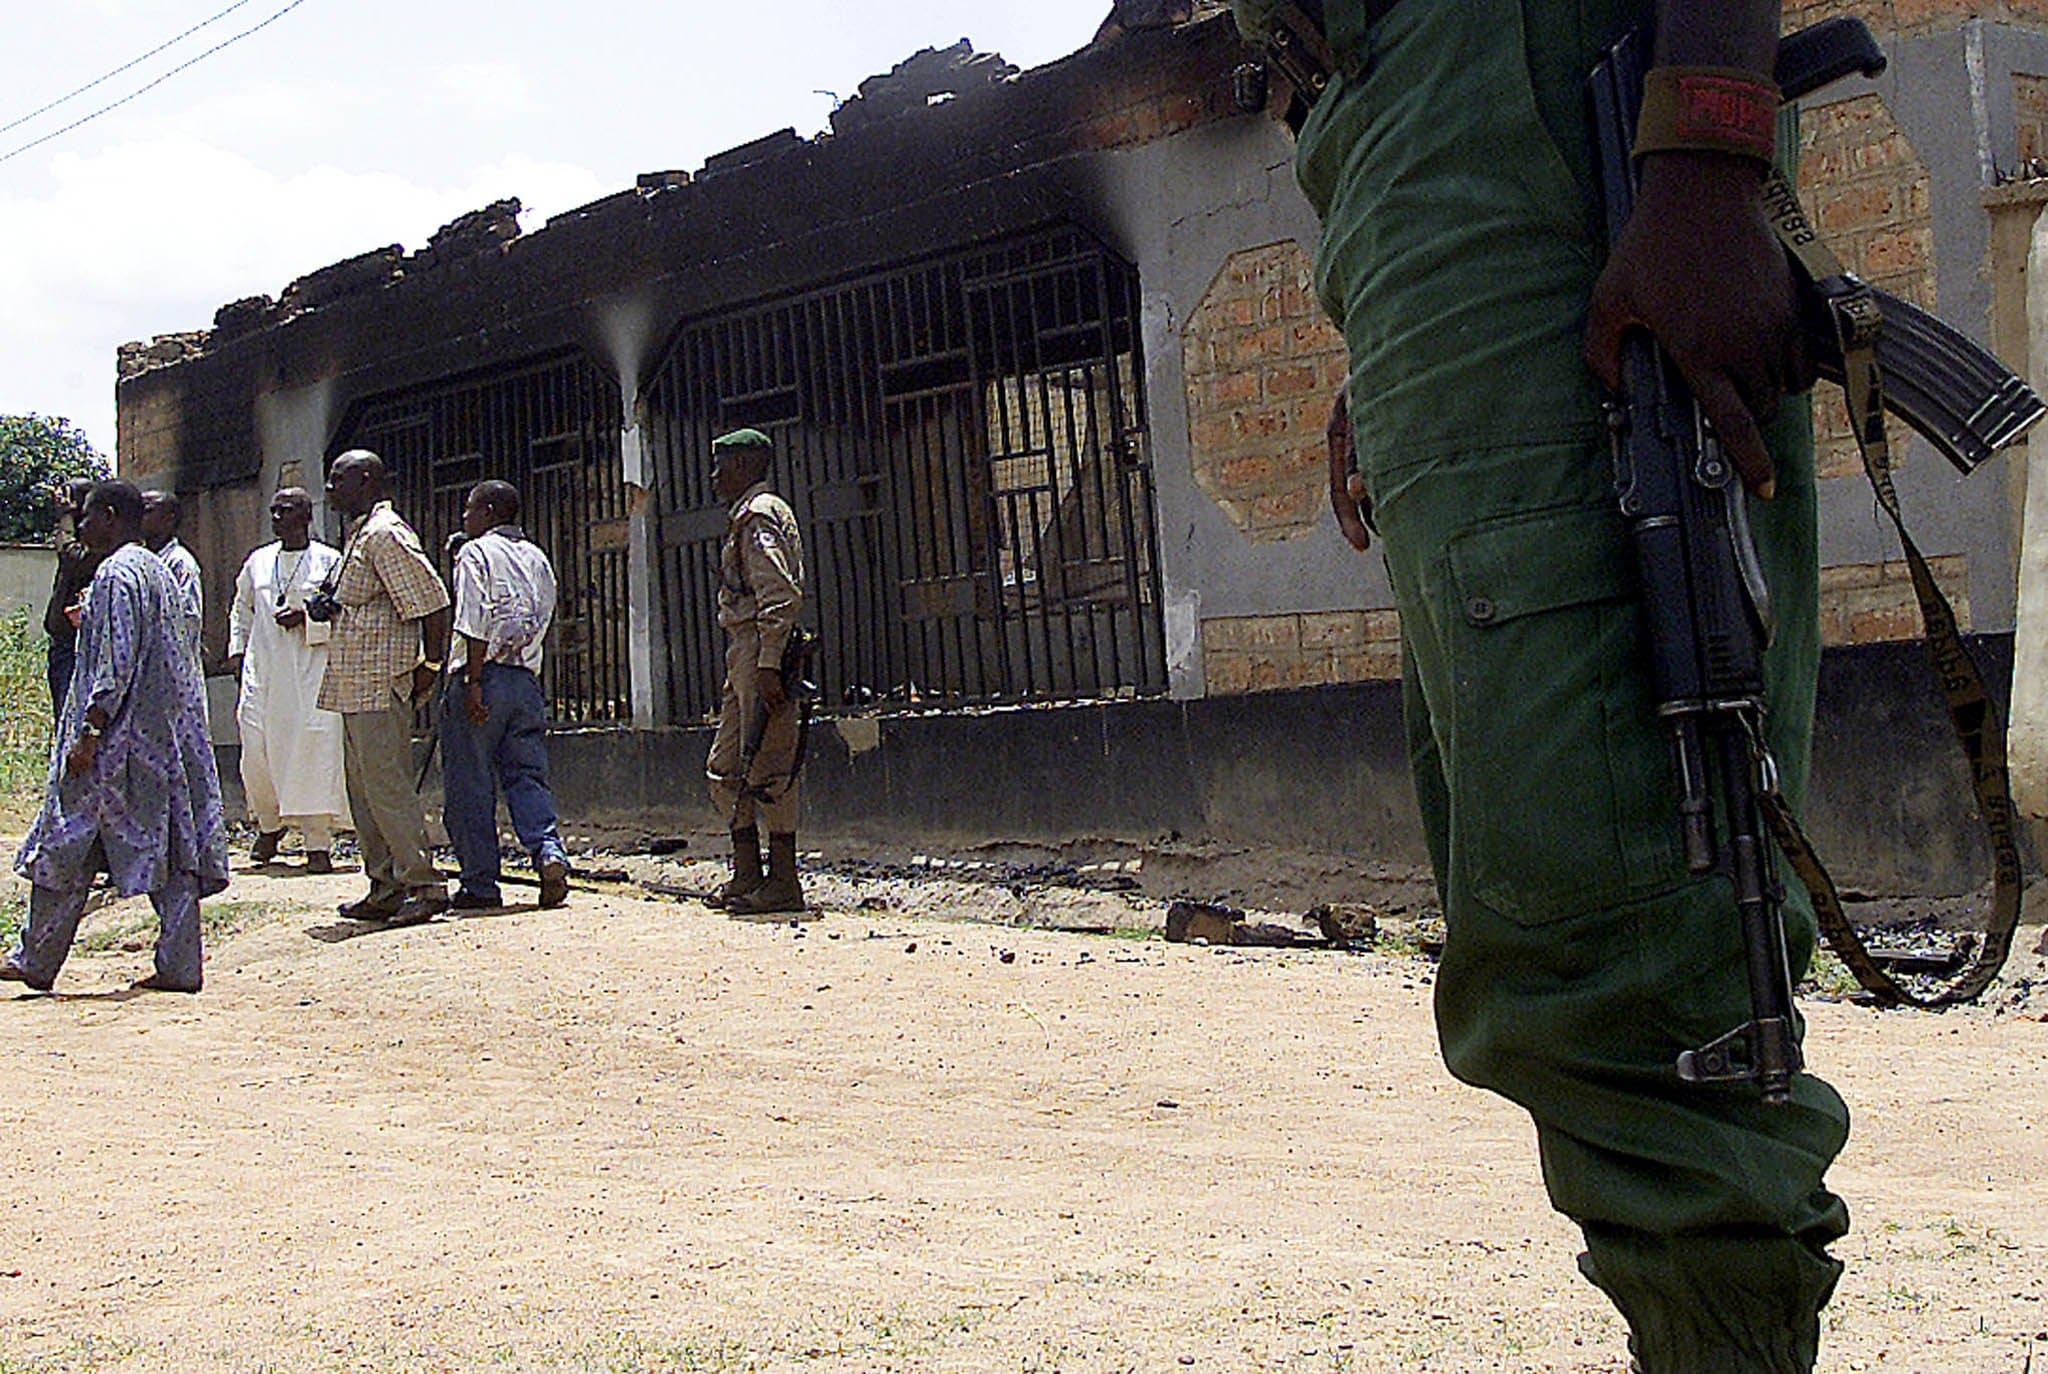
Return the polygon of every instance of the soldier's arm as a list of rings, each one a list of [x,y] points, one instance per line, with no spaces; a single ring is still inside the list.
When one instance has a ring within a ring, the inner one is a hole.
[[[1611,390],[1618,382],[1621,336],[1632,327],[1647,328],[1678,367],[1747,483],[1765,496],[1774,488],[1772,465],[1758,426],[1774,417],[1782,396],[1811,386],[1812,366],[1801,337],[1792,269],[1764,214],[1759,188],[1765,169],[1758,160],[1727,152],[1665,151],[1643,156],[1636,208],[1592,294],[1586,346],[1588,364]],[[1658,0],[1656,65],[1737,68],[1770,82],[1781,5],[1763,0]]]
[[[759,516],[747,518],[738,534],[738,546],[748,586],[752,589],[756,604],[756,621],[760,637],[759,668],[778,672],[788,639],[797,622],[804,596],[795,579],[790,551],[784,548],[772,522]]]

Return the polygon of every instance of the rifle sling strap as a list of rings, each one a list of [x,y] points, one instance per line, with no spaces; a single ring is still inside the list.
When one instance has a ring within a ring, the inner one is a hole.
[[[1878,504],[1897,532],[1906,557],[1932,662],[1946,699],[1949,716],[1970,771],[1973,792],[1993,858],[1991,915],[1966,967],[1954,982],[1926,996],[1906,989],[1873,958],[1847,916],[1834,885],[1781,795],[1773,791],[1764,800],[1764,814],[1788,862],[1811,894],[1820,930],[1858,983],[1883,1004],[1933,1008],[1975,999],[1996,977],[2010,952],[2020,915],[2023,877],[2009,788],[2004,727],[1974,659],[1963,642],[1953,610],[1907,530],[1892,475],[1880,370],[1874,352],[1883,321],[1873,290],[1844,269],[1805,218],[1794,191],[1775,170],[1767,179],[1766,200],[1778,236],[1826,301],[1845,362],[1844,389],[1853,433]]]

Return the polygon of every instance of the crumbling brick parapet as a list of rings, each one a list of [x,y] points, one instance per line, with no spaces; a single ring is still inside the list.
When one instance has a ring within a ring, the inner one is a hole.
[[[518,218],[523,208],[518,197],[510,197],[457,217],[432,235],[426,248],[406,259],[405,270],[424,270],[498,252],[521,234]]]
[[[155,368],[181,362],[205,352],[213,335],[208,331],[188,331],[158,335],[147,341],[132,341],[121,344],[117,350],[117,370],[120,378],[129,378]]]
[[[220,307],[214,315],[214,334],[216,342],[227,342],[256,332],[273,322],[278,313],[277,303],[265,294],[234,301]]]
[[[855,95],[840,104],[829,116],[834,135],[847,134],[970,92],[1001,84],[1015,78],[1020,70],[995,53],[977,53],[965,37],[947,48],[926,48],[897,64],[887,73],[869,77],[861,83]]]

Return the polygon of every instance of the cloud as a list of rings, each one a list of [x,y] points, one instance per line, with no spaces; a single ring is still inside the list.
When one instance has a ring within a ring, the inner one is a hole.
[[[52,186],[47,195],[7,196],[0,182],[0,301],[5,301],[9,327],[0,331],[0,414],[31,410],[69,415],[109,452],[114,440],[114,352],[121,341],[208,326],[218,305],[243,296],[278,293],[289,281],[334,261],[397,241],[417,249],[438,227],[464,212],[515,194],[531,209],[528,226],[615,189],[585,168],[512,156],[474,166],[432,185],[393,174],[322,165],[282,174],[192,136],[171,135],[51,160]]]
[[[193,104],[150,115],[153,137],[181,136],[238,149],[268,150],[347,133],[376,102],[377,96],[361,83],[313,77],[295,77],[289,80],[272,78],[241,85],[202,97]]]
[[[431,79],[431,91],[436,102],[482,124],[502,120],[536,109],[530,79],[518,64],[506,61],[481,61],[456,64],[436,70]]]

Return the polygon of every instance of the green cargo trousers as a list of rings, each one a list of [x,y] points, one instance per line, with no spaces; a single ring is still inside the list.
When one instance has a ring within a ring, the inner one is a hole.
[[[1549,1196],[1585,1233],[1584,1271],[1621,1309],[1645,1371],[1809,1371],[1815,1358],[1819,1316],[1840,1269],[1823,1248],[1847,1230],[1846,1209],[1822,1178],[1846,1138],[1847,1109],[1825,1082],[1802,1075],[1791,1106],[1764,1108],[1749,1088],[1682,1085],[1673,1061],[1749,1016],[1738,927],[1728,882],[1688,876],[1679,847],[1670,759],[1640,667],[1638,608],[1595,387],[1580,358],[1586,306],[1602,255],[1582,82],[1601,45],[1649,9],[1623,0],[1405,0],[1368,28],[1357,0],[1325,0],[1331,36],[1345,68],[1300,135],[1298,178],[1323,220],[1317,287],[1350,348],[1350,413],[1407,640],[1410,748],[1448,925],[1435,1002],[1443,1055],[1457,1077],[1508,1096],[1533,1114]],[[1754,521],[1781,622],[1769,659],[1772,744],[1795,807],[1804,795],[1819,644],[1814,476],[1806,406],[1790,401],[1770,437],[1779,462],[1778,495]],[[1810,909],[1795,896],[1786,913],[1795,971],[1804,971],[1816,938]]]

